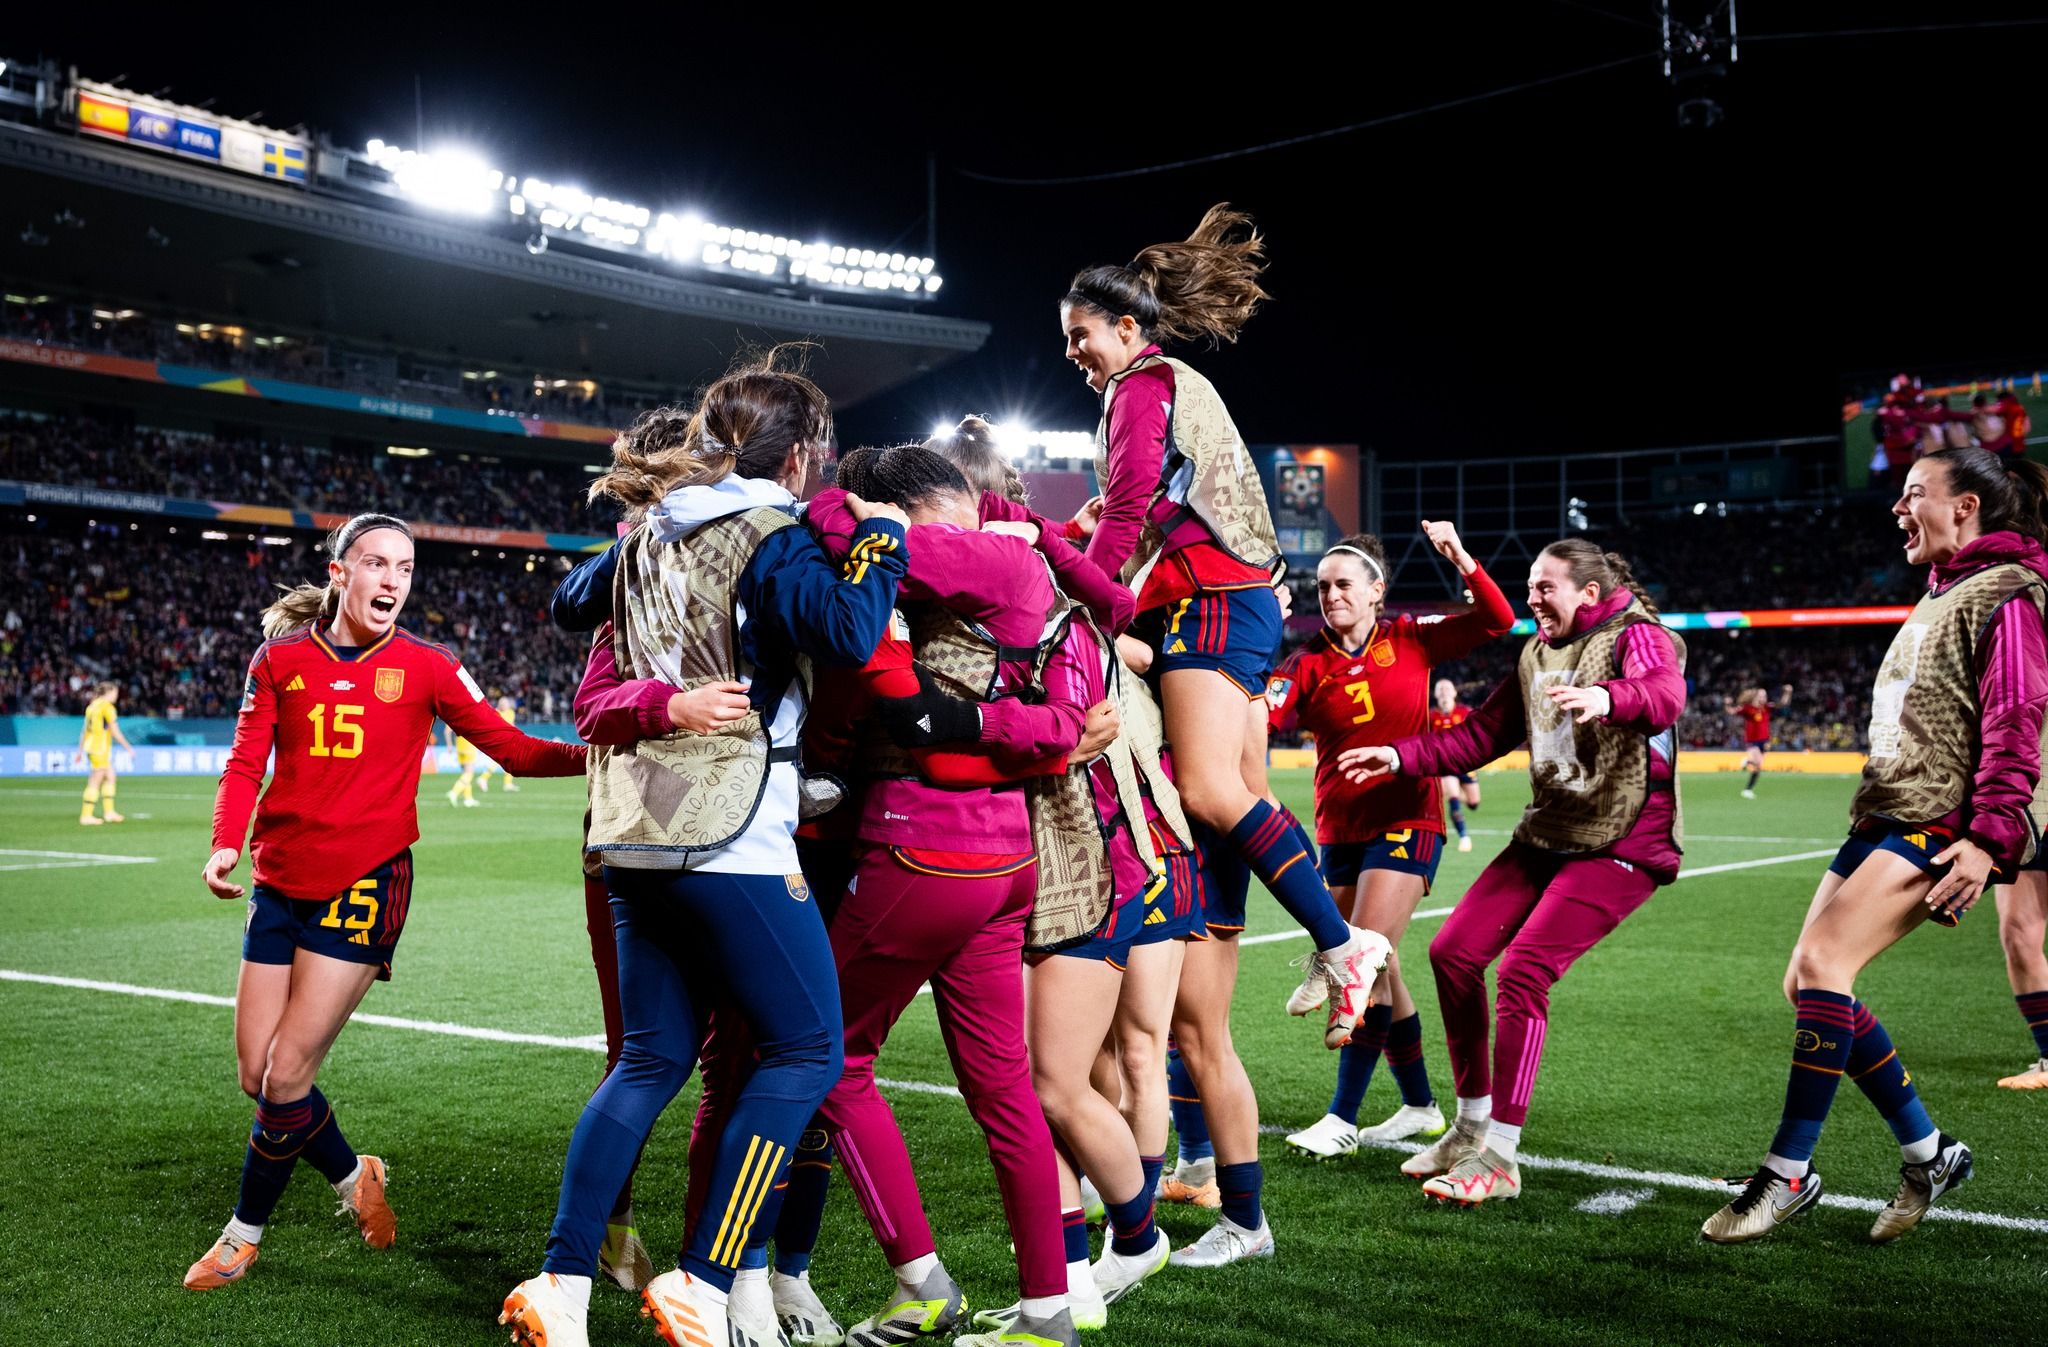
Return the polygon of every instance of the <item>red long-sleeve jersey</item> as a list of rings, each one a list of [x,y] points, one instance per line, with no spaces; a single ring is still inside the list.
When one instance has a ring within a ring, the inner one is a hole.
[[[394,628],[384,639],[344,657],[315,626],[263,643],[251,661],[229,762],[218,789],[214,811],[213,848],[241,850],[254,811],[253,861],[255,882],[297,899],[327,899],[418,839],[416,798],[423,757],[437,716],[517,776],[577,776],[585,770],[585,748],[530,738],[500,718],[449,650]],[[273,747],[276,767],[269,787],[257,798]]]
[[[1470,709],[1461,703],[1454,703],[1449,712],[1432,708],[1429,715],[1431,733],[1443,733],[1463,723],[1470,717]]]
[[[1461,656],[1510,630],[1514,616],[1497,586],[1480,568],[1467,577],[1476,601],[1470,609],[1442,620],[1420,621],[1408,614],[1380,620],[1360,650],[1346,651],[1329,628],[1289,657],[1275,676],[1275,684],[1291,680],[1268,716],[1272,729],[1300,727],[1316,737],[1315,824],[1319,843],[1362,842],[1409,828],[1443,833],[1441,792],[1435,779],[1377,777],[1354,785],[1336,767],[1340,753],[1349,748],[1382,744],[1422,732],[1429,723],[1432,665]]]
[[[1747,704],[1736,707],[1736,714],[1743,720],[1744,744],[1767,744],[1771,738],[1770,729],[1771,710],[1768,705]]]

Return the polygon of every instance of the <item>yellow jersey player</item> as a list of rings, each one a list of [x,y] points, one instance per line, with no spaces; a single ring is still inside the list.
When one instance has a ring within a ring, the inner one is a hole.
[[[486,757],[475,784],[475,790],[487,792],[489,779],[494,770],[502,772],[504,776],[503,791],[516,794],[518,790],[515,780],[510,772]],[[496,701],[496,710],[508,725],[516,723],[516,703],[510,695],[500,695]]]
[[[477,752],[471,741],[456,734],[452,727],[444,725],[444,742],[451,744],[455,752],[460,776],[447,794],[448,801],[453,806],[477,807],[473,792],[473,784],[476,772]]]
[[[119,696],[119,684],[105,681],[96,687],[94,700],[87,707],[78,750],[91,767],[84,794],[79,824],[89,826],[123,822],[125,817],[115,811],[116,772],[112,764],[111,751],[113,743],[118,742],[123,749],[132,752],[133,747],[119,728],[116,709]],[[94,805],[102,801],[104,818],[95,816]]]

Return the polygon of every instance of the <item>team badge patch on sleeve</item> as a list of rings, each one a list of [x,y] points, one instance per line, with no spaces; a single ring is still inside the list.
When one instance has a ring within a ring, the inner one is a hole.
[[[405,671],[401,668],[380,667],[375,670],[374,693],[380,700],[389,703],[397,702],[403,694]]]
[[[797,902],[805,902],[810,898],[811,892],[806,879],[801,873],[785,875],[785,885],[790,897]]]

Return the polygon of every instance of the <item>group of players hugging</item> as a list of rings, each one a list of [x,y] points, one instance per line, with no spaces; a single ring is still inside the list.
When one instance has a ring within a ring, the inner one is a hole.
[[[532,740],[495,713],[454,656],[395,625],[413,581],[413,538],[399,518],[359,514],[333,533],[325,582],[291,589],[264,615],[203,879],[226,899],[246,839],[254,859],[235,1016],[241,1088],[256,1102],[234,1217],[184,1281],[200,1291],[242,1280],[297,1160],[319,1169],[373,1248],[396,1238],[384,1161],[353,1151],[315,1076],[370,983],[388,977],[411,900],[419,765],[436,717],[518,776],[586,776],[585,889],[609,1046],[606,1076],[572,1127],[542,1269],[505,1296],[500,1317],[518,1343],[579,1347],[598,1272],[639,1293],[659,1335],[676,1346],[895,1345],[975,1327],[963,1343],[1072,1343],[1150,1275],[1271,1256],[1253,1088],[1231,1040],[1230,1011],[1250,880],[1255,875],[1311,940],[1291,1014],[1323,1013],[1337,1080],[1326,1117],[1288,1141],[1319,1158],[1413,1137],[1430,1143],[1399,1166],[1436,1198],[1475,1205],[1521,1195],[1518,1149],[1548,1036],[1550,986],[1680,869],[1682,826],[1672,729],[1685,702],[1684,649],[1618,556],[1575,538],[1543,548],[1527,575],[1532,635],[1514,671],[1468,716],[1430,670],[1508,632],[1514,614],[1448,522],[1420,524],[1473,600],[1446,619],[1388,615],[1385,550],[1364,534],[1331,547],[1315,573],[1325,627],[1276,674],[1284,568],[1252,460],[1212,383],[1165,348],[1233,339],[1262,299],[1263,242],[1242,214],[1217,206],[1189,238],[1079,273],[1058,306],[1066,355],[1101,399],[1096,499],[1067,522],[1039,516],[978,418],[926,443],[846,453],[833,486],[801,503],[833,433],[825,396],[773,354],[713,383],[696,407],[643,414],[591,490],[620,504],[631,528],[561,583],[553,618],[592,640],[574,716],[588,747]],[[1885,660],[1851,834],[1816,894],[1784,981],[1798,1021],[1782,1123],[1754,1177],[1703,1229],[1712,1241],[1757,1239],[1821,1193],[1811,1156],[1838,1082],[1849,1074],[1896,1131],[1906,1164],[1873,1237],[1894,1238],[1970,1172],[1971,1151],[1932,1124],[1882,1026],[1851,992],[1858,971],[1925,919],[1953,924],[1993,881],[2030,895],[2039,958],[2040,727],[2048,692],[2041,470],[1968,448],[1918,460],[1893,511],[1931,584]],[[926,986],[968,1111],[985,1134],[1019,1271],[1017,1303],[974,1315],[939,1257],[910,1154],[874,1073],[890,1028]],[[1445,846],[1443,798],[1477,806],[1469,772],[1527,743],[1532,803],[1429,945],[1457,1099],[1448,1121],[1429,1087],[1421,1020],[1394,953]],[[813,1291],[807,1270],[835,1165],[852,1189],[897,1282],[885,1307],[845,1329]],[[633,1216],[632,1175],[655,1120],[700,1071],[679,1260],[657,1274]],[[1300,727],[1317,741],[1314,838],[1268,788],[1268,727]],[[1160,1198],[1218,1209],[1208,1233],[1176,1251],[1153,1219]],[[1384,1055],[1404,1101],[1384,1124],[1359,1130],[1361,1097]],[[2048,968],[2021,1006],[2048,1037]],[[1091,1260],[1090,1208],[1099,1202],[1106,1242]]]

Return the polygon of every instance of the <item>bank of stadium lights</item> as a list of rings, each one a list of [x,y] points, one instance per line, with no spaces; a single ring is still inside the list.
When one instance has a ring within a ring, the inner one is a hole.
[[[993,439],[998,451],[1008,458],[1023,459],[1036,449],[1049,459],[1087,458],[1094,454],[1095,436],[1091,432],[1037,430],[1006,421],[992,424]],[[932,438],[951,435],[957,428],[955,421],[934,424]]]
[[[944,285],[933,258],[861,249],[746,230],[706,220],[696,214],[661,212],[533,177],[520,178],[486,167],[480,156],[461,150],[414,152],[373,138],[366,147],[365,158],[390,173],[398,192],[432,209],[479,217],[499,212],[535,227],[527,247],[537,255],[544,251],[548,231],[646,252],[680,264],[737,271],[816,287],[932,295]]]

